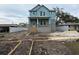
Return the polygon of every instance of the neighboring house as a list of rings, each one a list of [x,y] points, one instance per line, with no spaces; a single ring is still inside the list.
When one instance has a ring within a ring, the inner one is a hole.
[[[39,5],[38,3],[38,5],[33,8],[34,9],[29,10],[30,14],[29,21],[30,26],[29,24],[30,29],[32,26],[36,26],[36,27],[39,33],[40,32],[55,32],[56,30],[56,14],[54,10],[50,10],[46,7],[43,5]]]
[[[10,32],[10,30],[11,32],[10,27],[17,27],[17,25],[15,24],[0,24],[0,33],[3,32]]]
[[[25,28],[23,27],[21,27],[16,24],[0,24],[0,33],[3,33],[8,32],[6,33],[17,32],[27,30],[26,26]]]
[[[79,23],[65,23],[63,24],[59,24],[58,27],[64,27],[62,26],[68,27],[69,32],[70,31],[74,30],[79,31]],[[64,31],[65,31],[65,30],[64,29]]]

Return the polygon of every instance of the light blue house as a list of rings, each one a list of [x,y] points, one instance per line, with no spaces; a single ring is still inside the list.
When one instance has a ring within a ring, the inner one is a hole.
[[[30,29],[33,25],[36,26],[36,27],[39,33],[40,32],[55,32],[56,30],[56,14],[54,10],[50,10],[46,7],[43,5],[39,5],[39,4],[36,6],[30,10],[29,9],[30,14],[29,21],[30,27],[29,25]]]

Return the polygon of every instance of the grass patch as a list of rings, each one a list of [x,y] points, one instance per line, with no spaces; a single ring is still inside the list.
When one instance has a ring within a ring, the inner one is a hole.
[[[65,47],[66,45],[71,51],[73,55],[79,55],[79,42],[75,42],[71,43],[65,43]]]

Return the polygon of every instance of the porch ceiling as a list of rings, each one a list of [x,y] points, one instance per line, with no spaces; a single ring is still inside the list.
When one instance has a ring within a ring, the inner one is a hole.
[[[42,16],[38,17],[28,17],[31,19],[38,19],[36,18],[41,19],[49,19],[49,17],[44,17],[46,16],[42,17],[44,16],[40,17]]]

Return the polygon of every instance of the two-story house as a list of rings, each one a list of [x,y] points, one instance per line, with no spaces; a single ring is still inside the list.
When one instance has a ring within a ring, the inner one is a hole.
[[[46,6],[42,5],[37,4],[39,5],[36,6],[30,10],[28,11],[30,12],[29,23],[30,24],[29,27],[31,28],[33,25],[36,26],[36,27],[39,33],[40,32],[55,32],[56,30],[56,14],[54,10],[49,10]]]

